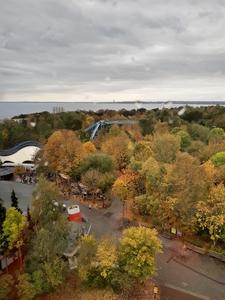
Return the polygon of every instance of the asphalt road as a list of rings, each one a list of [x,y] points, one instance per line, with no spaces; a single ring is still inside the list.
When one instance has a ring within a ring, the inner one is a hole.
[[[0,197],[3,201],[5,207],[8,208],[11,206],[11,193],[13,189],[14,189],[16,196],[18,198],[18,202],[19,208],[23,210],[22,211],[26,212],[28,206],[31,206],[32,194],[33,191],[35,186],[33,185],[22,184],[20,183],[8,181],[0,181]]]
[[[163,286],[162,291],[162,299],[167,300],[197,300],[201,299],[206,300],[225,300],[225,264],[216,260],[210,258],[206,256],[201,256],[193,253],[189,253],[189,257],[185,264],[175,258],[174,257],[174,251],[170,248],[173,242],[162,238],[163,246],[163,253],[157,256],[157,272],[155,279]],[[98,238],[105,237],[109,237],[117,239],[121,233],[121,217],[122,207],[119,201],[115,200],[110,208],[102,210],[89,209],[88,207],[80,204],[81,213],[92,223],[92,231]],[[14,188],[19,199],[20,207],[25,209],[31,202],[31,197],[33,186],[26,185],[18,183],[6,182],[0,182],[0,197],[6,200],[9,207],[11,189]],[[70,204],[70,201],[65,201],[65,203]],[[224,284],[217,282],[224,281]],[[203,275],[205,274],[209,277]]]

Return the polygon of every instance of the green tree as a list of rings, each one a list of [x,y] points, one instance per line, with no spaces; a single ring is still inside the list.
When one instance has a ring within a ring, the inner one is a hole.
[[[200,125],[195,123],[192,123],[187,126],[188,131],[192,139],[197,140],[199,140],[205,143],[207,143],[209,134],[209,128],[208,128],[205,126]]]
[[[11,207],[15,207],[17,210],[21,212],[21,211],[18,206],[18,198],[16,197],[14,189],[13,189],[11,193]]]
[[[80,174],[83,174],[87,172],[88,170],[93,169],[99,171],[100,173],[104,173],[113,172],[114,170],[113,162],[111,156],[108,155],[103,153],[95,153],[86,157],[82,160],[80,164],[79,169]]]
[[[221,152],[219,152],[215,154],[211,157],[211,160],[214,165],[214,166],[218,167],[224,164],[225,164],[225,151]]]
[[[181,131],[178,131],[176,135],[180,138],[180,147],[182,151],[185,151],[191,144],[191,138],[188,132],[184,130],[179,130]]]
[[[123,231],[122,237],[119,243],[119,264],[123,271],[127,273],[130,277],[140,281],[145,280],[154,275],[155,271],[155,258],[156,254],[160,252],[162,248],[160,240],[158,239],[156,231],[148,228],[142,227],[132,227]]]
[[[40,264],[44,261],[48,262],[65,252],[68,246],[68,222],[63,215],[57,221],[53,222],[50,228],[40,228],[35,234],[35,235],[31,241],[31,248],[26,258],[26,266],[27,270],[31,273],[40,268]]]
[[[58,189],[54,183],[49,182],[45,179],[42,177],[40,177],[38,184],[35,189],[33,193],[31,210],[30,211],[32,221],[36,227],[46,227],[48,226],[58,219],[58,218],[62,213],[62,207],[61,202],[57,200],[60,199],[60,194]]]
[[[3,201],[4,200],[0,199],[0,235],[2,232],[2,228],[6,215],[6,209],[3,205]]]
[[[65,280],[66,265],[64,261],[59,257],[55,256],[55,257],[48,261],[46,261],[44,262],[42,267],[46,280],[48,283],[49,287],[53,290],[54,290],[60,286],[62,285]]]
[[[224,140],[225,136],[224,134],[224,130],[221,128],[214,128],[210,130],[208,136],[208,142],[211,143],[217,143]]]
[[[42,293],[44,292],[48,292],[49,290],[49,286],[44,273],[42,270],[35,270],[31,275],[31,280],[34,287],[37,295]]]
[[[34,224],[34,230],[33,235],[29,244],[29,247],[25,262],[25,271],[32,275],[32,282],[36,288],[37,292],[40,293],[40,291],[45,292],[56,289],[64,281],[66,273],[66,265],[62,257],[64,252],[68,249],[69,227],[69,223],[66,217],[62,212],[62,206],[59,200],[59,192],[55,185],[46,181],[45,179],[40,178],[38,185],[33,195],[33,201],[31,211],[32,220]],[[41,280],[45,277],[45,281]]]

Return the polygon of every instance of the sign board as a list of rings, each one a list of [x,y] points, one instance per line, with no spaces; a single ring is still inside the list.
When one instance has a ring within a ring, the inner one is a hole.
[[[172,227],[171,229],[171,233],[176,235],[177,230],[175,230],[177,229]]]

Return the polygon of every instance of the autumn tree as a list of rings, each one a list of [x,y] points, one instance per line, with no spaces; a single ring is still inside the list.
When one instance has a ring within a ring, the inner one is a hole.
[[[23,233],[27,226],[27,222],[26,217],[21,214],[16,208],[12,207],[7,210],[5,220],[3,224],[3,234],[7,240],[9,249],[17,248],[18,250],[19,255],[20,263],[22,263],[22,257],[21,248],[24,242],[24,238]]]
[[[121,134],[123,135],[113,136],[107,139],[102,143],[101,150],[105,153],[111,155],[116,166],[119,170],[123,169],[129,164],[132,152],[132,150],[130,147],[130,141],[126,134]]]
[[[91,269],[96,258],[97,246],[97,242],[95,238],[91,235],[86,235],[82,237],[81,237],[79,241],[79,245],[78,262],[78,269],[79,275],[82,280],[87,280],[88,274],[88,273]]]
[[[112,187],[112,195],[119,199],[122,202],[123,206],[123,217],[124,219],[125,209],[125,205],[127,200],[129,196],[129,191],[127,183],[124,179],[119,177],[120,178],[117,178]]]
[[[81,178],[82,183],[86,185],[89,189],[89,190],[93,191],[100,187],[101,174],[100,172],[94,169],[91,169],[87,171]]]
[[[26,173],[26,168],[23,166],[16,166],[14,172],[15,175],[22,175]]]
[[[111,284],[112,275],[114,271],[117,267],[117,250],[116,246],[112,241],[105,239],[97,242],[97,240],[92,236],[85,236],[80,239],[79,243],[78,264],[78,269],[80,277],[84,282],[90,286],[95,287],[105,287],[106,285],[110,286]]]
[[[31,281],[31,278],[29,274],[23,273],[18,276],[18,284],[16,285],[17,289],[17,294],[18,292],[19,299],[24,300],[31,300],[35,297],[36,293],[35,287],[34,286]]]
[[[163,170],[158,161],[151,156],[142,164],[142,167],[140,171],[140,172],[143,176],[145,180],[145,184],[147,193],[153,195],[151,194],[157,193],[157,195],[160,191],[160,186],[162,183],[162,175]]]
[[[122,237],[119,243],[119,264],[123,271],[127,273],[130,277],[140,281],[145,280],[154,275],[155,271],[155,258],[156,254],[160,252],[162,248],[161,243],[157,236],[157,232],[151,229],[143,227],[132,227],[123,231]]]
[[[74,132],[70,130],[61,130],[59,131],[55,131],[49,138],[44,148],[43,159],[47,162],[49,169],[53,172],[59,172],[69,174],[73,168],[77,167],[79,164],[83,154],[83,149],[82,144],[76,136]]]
[[[175,164],[169,167],[164,177],[164,183],[166,186],[163,197],[161,197],[161,201],[163,201],[169,197],[172,199],[178,199],[174,204],[173,202],[174,207],[173,211],[177,214],[177,218],[179,219],[179,223],[180,227],[186,230],[191,230],[192,225],[192,221],[191,219],[195,212],[195,206],[198,201],[205,198],[208,192],[209,186],[206,173],[204,168],[200,167],[199,161],[186,153],[179,153],[176,160]]]
[[[153,135],[152,145],[153,155],[155,159],[163,163],[170,163],[176,160],[176,156],[180,148],[180,143],[179,138],[169,133],[167,133],[161,134],[157,133]]]
[[[197,209],[195,219],[197,226],[202,230],[207,230],[214,245],[215,246],[218,239],[225,240],[225,188],[223,184],[219,184],[218,186],[214,186],[211,190],[206,201],[199,201],[197,204]]]
[[[147,140],[141,140],[134,145],[133,154],[131,158],[131,166],[134,171],[136,171],[140,170],[143,163],[152,155],[151,142]]]
[[[170,197],[170,196],[165,199],[161,200],[158,205],[158,209],[157,214],[159,218],[161,226],[163,230],[170,231],[172,227],[173,228],[180,228],[181,224],[180,220],[181,214],[181,212],[179,208],[179,200],[175,197]],[[190,221],[189,225],[191,223]]]
[[[96,255],[97,264],[100,271],[100,275],[105,279],[109,278],[111,275],[116,266],[117,262],[117,250],[115,245],[112,241],[105,239],[106,240],[102,240],[98,245]]]
[[[94,144],[90,141],[86,142],[83,144],[83,147],[84,155],[87,156],[96,152],[97,150]]]
[[[12,294],[13,290],[14,282],[13,276],[9,274],[4,274],[6,275],[1,275],[0,280],[0,300],[12,299]]]

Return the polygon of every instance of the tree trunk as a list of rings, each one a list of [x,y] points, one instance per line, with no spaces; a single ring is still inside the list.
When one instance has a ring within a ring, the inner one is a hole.
[[[8,275],[8,263],[7,254],[5,258],[6,258],[6,271]]]
[[[122,207],[123,205],[122,209],[123,207],[122,212],[122,220],[124,223],[125,213],[125,202],[123,202]]]
[[[19,264],[19,268],[21,271],[22,265],[22,261],[23,263],[22,258],[21,247],[18,248]]]

